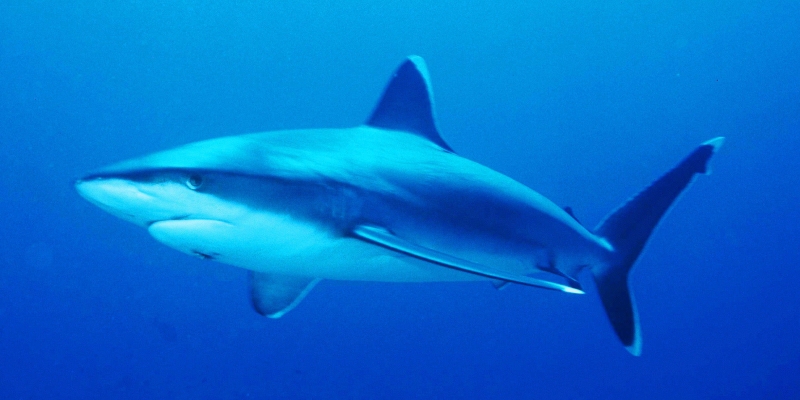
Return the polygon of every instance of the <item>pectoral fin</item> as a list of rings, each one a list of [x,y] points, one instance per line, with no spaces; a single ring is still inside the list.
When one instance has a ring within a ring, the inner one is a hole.
[[[360,239],[415,258],[445,267],[480,276],[493,279],[571,293],[583,294],[581,290],[565,285],[521,275],[505,272],[442,253],[432,249],[414,244],[396,236],[384,228],[367,225],[361,225],[352,230],[353,235]]]
[[[296,306],[321,279],[263,273],[250,271],[250,276],[251,298],[254,309],[260,314],[272,318],[278,318],[285,314]]]

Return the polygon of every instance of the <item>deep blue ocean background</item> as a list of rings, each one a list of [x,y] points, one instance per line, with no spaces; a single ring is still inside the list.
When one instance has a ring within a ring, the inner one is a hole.
[[[800,398],[800,1],[562,1],[345,0],[340,2],[89,0],[63,2],[7,0],[0,5],[0,399],[313,399],[468,398],[549,399]],[[106,214],[76,195],[71,182],[89,170],[120,160],[206,138],[274,129],[355,126],[366,119],[393,70],[409,53],[424,56],[431,72],[442,136],[457,152],[511,176],[559,203],[573,207],[580,219],[591,226],[707,139],[726,135],[727,142],[712,162],[713,175],[699,177],[655,233],[632,276],[644,333],[643,356],[631,357],[614,337],[589,278],[586,296],[574,296],[516,286],[498,292],[488,284],[397,284],[324,281],[293,311],[279,321],[262,318],[249,307],[246,271],[185,256],[152,240],[144,230]]]

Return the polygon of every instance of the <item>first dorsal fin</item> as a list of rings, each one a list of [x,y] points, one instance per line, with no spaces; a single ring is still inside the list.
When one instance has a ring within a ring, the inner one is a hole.
[[[405,131],[421,136],[449,151],[453,151],[444,141],[439,134],[435,124],[432,92],[430,87],[429,76],[424,60],[417,56],[409,56],[407,60],[397,69],[387,86],[381,99],[365,125],[377,128]]]

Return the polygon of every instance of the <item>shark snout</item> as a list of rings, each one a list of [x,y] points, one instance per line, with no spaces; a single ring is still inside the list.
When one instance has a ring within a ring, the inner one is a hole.
[[[123,179],[113,178],[83,178],[75,181],[75,187],[79,194],[91,202],[98,205],[123,207],[132,202],[144,200],[143,195],[131,182]]]
[[[145,227],[155,221],[171,219],[177,215],[174,211],[161,206],[159,199],[140,190],[139,186],[136,182],[121,178],[90,177],[76,180],[74,184],[77,191],[81,196],[105,211],[120,218]]]

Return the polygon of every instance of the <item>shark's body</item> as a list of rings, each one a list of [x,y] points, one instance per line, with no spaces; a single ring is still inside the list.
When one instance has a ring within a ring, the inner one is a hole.
[[[77,188],[84,197],[113,214],[146,227],[157,240],[180,251],[251,270],[253,303],[260,313],[278,318],[297,304],[319,279],[413,282],[488,280],[500,286],[510,282],[582,294],[576,277],[584,268],[591,268],[615,330],[631,352],[638,355],[640,343],[636,313],[627,288],[627,274],[658,220],[695,174],[703,171],[721,138],[702,145],[683,162],[610,217],[593,232],[581,225],[573,216],[534,191],[508,177],[455,154],[441,138],[435,127],[428,77],[421,58],[411,57],[396,73],[367,124],[355,128],[276,131],[208,140],[107,167],[77,182]]]

